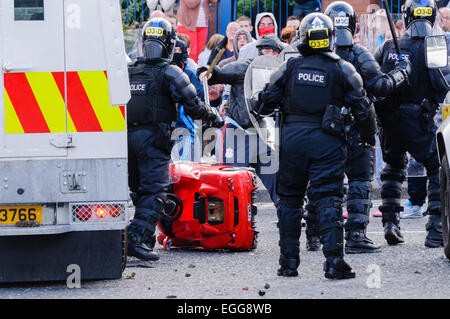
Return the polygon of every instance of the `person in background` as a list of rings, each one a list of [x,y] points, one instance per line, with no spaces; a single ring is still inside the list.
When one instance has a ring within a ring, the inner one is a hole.
[[[190,54],[191,49],[190,42],[190,38],[184,34],[178,34],[178,38],[184,42],[186,44],[187,48],[188,55]],[[188,56],[187,59],[186,58],[186,63],[189,67],[191,69],[195,71],[197,68],[198,67],[196,62]]]
[[[296,30],[293,29],[289,27],[287,27],[282,29],[280,39],[285,43],[290,44],[292,40],[296,35]]]
[[[278,26],[276,20],[274,16],[271,12],[262,12],[257,15],[255,19],[255,25],[256,27],[255,32],[256,36],[256,40],[259,40],[263,35],[273,34],[278,38]],[[256,47],[256,42],[258,41],[253,41],[242,48],[239,55],[239,59],[254,59],[259,55],[259,51]],[[283,48],[287,46],[287,44],[283,43]]]
[[[236,21],[239,25],[241,29],[242,28],[246,30],[251,34],[252,34],[253,30],[254,29],[252,25],[251,20],[248,16],[242,15],[244,16],[240,16]],[[256,40],[252,38],[252,41],[254,41]]]
[[[321,10],[321,4],[320,0],[295,0],[294,4],[293,13],[296,17],[302,18],[311,13],[316,12],[320,12]]]
[[[191,50],[189,56],[192,59],[197,63],[198,57],[207,40],[209,13],[209,5],[217,3],[217,0],[180,0],[179,8],[177,13],[178,21],[178,32],[185,34],[191,39]]]
[[[450,8],[446,7],[444,7],[439,10],[440,16],[440,22],[439,24],[441,28],[444,32],[450,32]]]
[[[226,34],[225,38],[213,49],[208,60],[208,65],[212,64],[212,62],[219,52],[220,51],[224,48],[225,48],[225,52],[224,53],[219,60],[219,62],[225,59],[232,57],[234,54],[234,40],[235,34],[240,28],[239,24],[236,22],[232,21],[227,25]]]
[[[450,3],[449,0],[436,0],[436,4],[438,8],[449,7],[450,7]]]
[[[286,28],[290,28],[294,30],[297,30],[299,28],[301,21],[301,19],[299,17],[295,16],[289,16],[286,22]]]
[[[168,12],[168,13],[164,14],[166,15],[166,20],[168,20],[171,24],[174,30],[177,30],[178,26],[178,21],[177,16],[173,13]]]
[[[204,49],[200,54],[198,60],[198,67],[202,67],[208,64],[209,57],[213,49],[224,39],[223,35],[217,33],[211,36]]]
[[[226,64],[237,61],[239,56],[239,52],[242,47],[251,42],[252,42],[252,38],[250,33],[246,29],[242,28],[236,32],[234,40],[234,49],[235,55],[222,61],[217,65],[221,68],[225,66]],[[228,100],[230,93],[231,89],[231,85],[226,85],[223,94],[223,100],[220,106],[219,111],[220,115],[223,117],[225,116],[228,106]]]

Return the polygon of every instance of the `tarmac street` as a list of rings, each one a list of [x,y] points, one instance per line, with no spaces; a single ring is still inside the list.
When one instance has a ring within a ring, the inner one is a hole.
[[[306,239],[303,227],[301,239],[301,260],[298,277],[288,278],[277,276],[279,249],[275,207],[270,203],[259,203],[256,225],[259,232],[258,245],[254,251],[246,252],[206,251],[202,249],[187,249],[173,248],[169,251],[164,251],[162,245],[156,244],[155,251],[160,254],[160,260],[153,263],[144,263],[130,257],[121,279],[117,280],[81,282],[79,288],[69,288],[67,282],[4,285],[0,287],[0,299],[31,298],[74,299],[117,299],[255,299],[260,300],[279,299],[333,299],[338,298],[375,299],[413,299],[420,298],[447,299],[450,295],[450,263],[444,256],[443,249],[429,249],[424,246],[426,217],[412,220],[401,220],[401,227],[406,243],[398,246],[388,246],[385,240],[380,218],[371,217],[367,236],[382,246],[382,252],[374,254],[346,255],[345,259],[352,267],[356,273],[356,279],[333,281],[325,278],[322,268],[324,260],[322,252],[308,252],[305,247]],[[380,200],[374,200],[372,212],[380,205]]]

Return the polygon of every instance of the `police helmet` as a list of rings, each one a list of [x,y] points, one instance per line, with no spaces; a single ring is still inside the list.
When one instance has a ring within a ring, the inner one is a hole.
[[[278,52],[279,54],[283,49],[283,45],[281,41],[273,34],[268,34],[263,36],[258,40],[256,44],[256,48],[258,49],[259,55],[262,55],[262,49],[273,49],[273,50]]]
[[[150,59],[159,58],[163,58],[172,59],[176,41],[176,32],[168,21],[163,18],[153,18],[146,22],[143,28],[142,33],[142,41],[144,57]]]
[[[335,29],[332,20],[326,15],[322,13],[310,13],[302,21],[298,31],[299,44],[298,49],[302,55],[310,55],[319,52],[329,52],[334,50]]]
[[[342,1],[335,1],[328,6],[324,12],[325,15],[329,16],[334,23],[334,26],[336,30],[336,46],[349,46],[353,45],[353,38],[355,34],[358,17],[356,12],[352,6],[346,2]]]
[[[437,8],[436,4],[434,0],[407,0],[402,7],[402,11],[406,29],[412,32],[412,36],[424,37],[428,35],[431,35],[432,29],[436,21],[437,13]]]

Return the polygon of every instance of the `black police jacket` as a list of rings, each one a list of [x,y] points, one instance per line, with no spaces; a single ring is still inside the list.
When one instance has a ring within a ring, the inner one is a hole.
[[[448,90],[447,85],[435,78],[435,70],[429,70],[426,65],[425,58],[425,42],[423,38],[412,38],[407,33],[399,39],[399,44],[401,52],[410,60],[412,67],[411,73],[409,76],[408,84],[403,86],[396,92],[395,97],[399,104],[411,103],[420,105],[425,98],[434,103],[442,103]],[[397,53],[393,41],[389,40],[384,43],[376,52],[375,57],[382,68],[383,72],[388,72],[394,69],[397,61]]]
[[[363,79],[364,87],[371,96],[380,97],[386,97],[393,93],[396,87],[396,84],[391,76],[382,72],[381,68],[372,53],[362,46],[355,44],[356,45],[345,47],[338,47],[335,52],[343,59],[352,64]]]
[[[177,119],[177,114],[176,103],[182,103],[185,108],[185,113],[195,119],[200,118],[205,114],[206,110],[205,106],[201,103],[197,96],[195,87],[191,83],[188,76],[177,66],[169,64],[169,60],[159,59],[146,60],[140,57],[137,61],[129,66],[129,74],[131,98],[127,106],[127,119],[129,125],[136,126],[145,125],[153,123],[163,123],[170,124]]]
[[[323,116],[329,105],[334,105],[338,107],[349,106],[356,121],[356,125],[363,141],[372,141],[376,132],[375,111],[365,92],[362,79],[353,66],[333,53],[319,53],[308,56],[301,56],[289,59],[272,75],[269,85],[260,95],[260,102],[264,103],[264,113],[274,109],[277,105],[281,105],[283,116],[295,115],[317,117]]]

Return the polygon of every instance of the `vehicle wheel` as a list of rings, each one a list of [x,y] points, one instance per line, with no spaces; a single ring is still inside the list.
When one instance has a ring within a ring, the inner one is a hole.
[[[442,232],[444,248],[444,253],[447,258],[450,259],[449,227],[450,223],[450,179],[449,181],[450,173],[448,160],[446,155],[443,156],[440,172],[440,187],[441,195],[440,193],[441,203],[441,210]]]
[[[257,248],[258,242],[258,233],[255,232],[254,235],[252,244],[250,250],[255,250]]]

